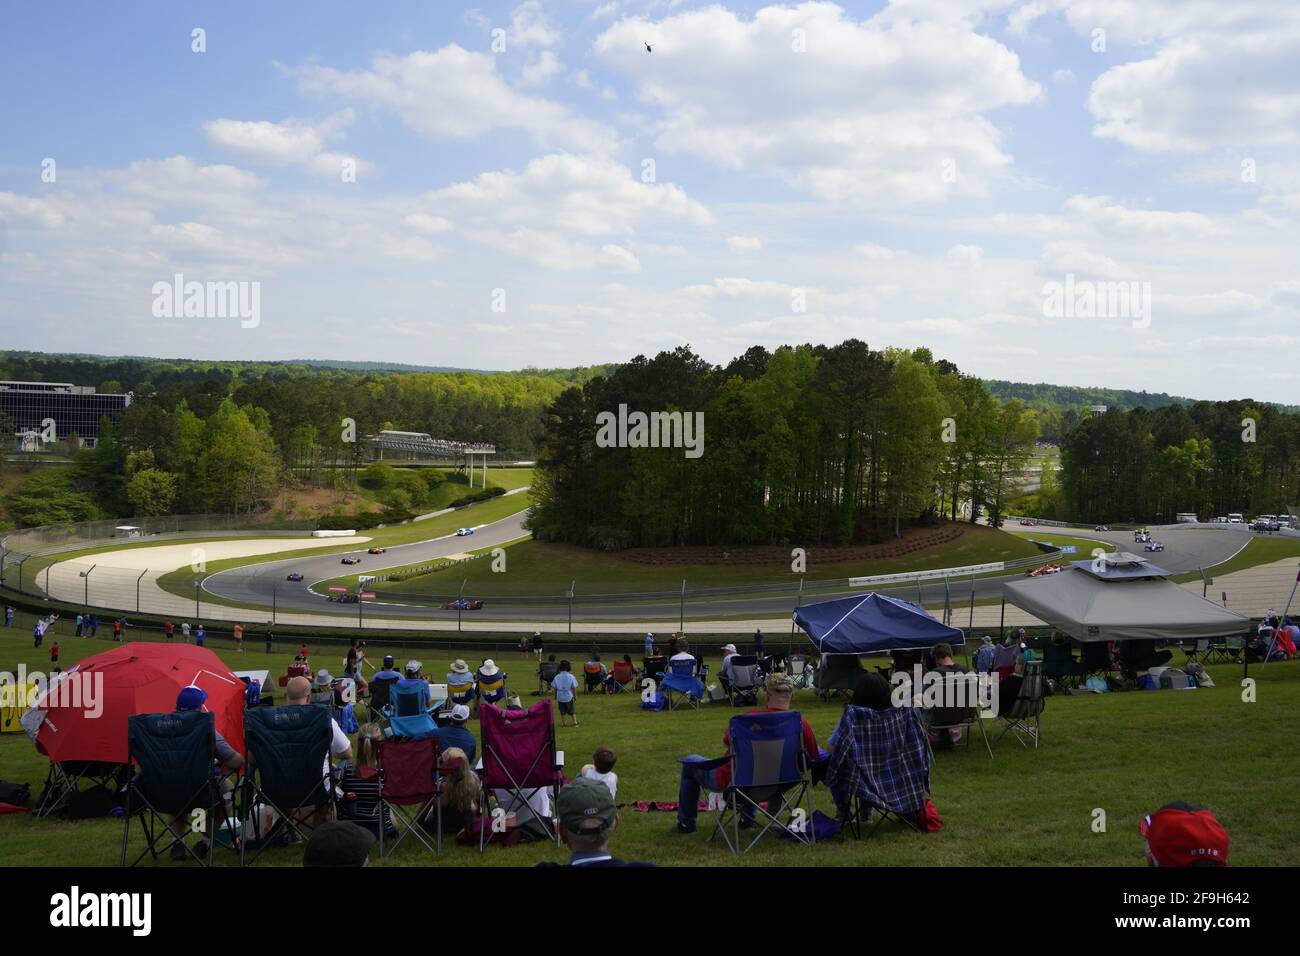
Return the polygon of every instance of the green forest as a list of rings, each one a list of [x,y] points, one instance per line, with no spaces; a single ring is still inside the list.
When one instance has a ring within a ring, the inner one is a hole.
[[[744,544],[845,545],[896,536],[907,526],[958,517],[961,501],[997,518],[1016,489],[1017,476],[1038,438],[1037,416],[1017,400],[997,403],[980,382],[923,349],[878,351],[855,339],[833,346],[753,347],[725,367],[714,367],[684,347],[648,359],[641,355],[607,375],[566,390],[551,408],[534,483],[534,508],[528,523],[537,537],[611,550],[629,547],[735,543]],[[703,412],[705,453],[696,459],[670,447],[597,447],[596,419],[624,404],[633,410]]]

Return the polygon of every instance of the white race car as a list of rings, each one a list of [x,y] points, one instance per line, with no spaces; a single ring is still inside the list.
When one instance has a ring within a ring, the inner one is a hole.
[[[1144,551],[1149,552],[1162,552],[1165,548],[1163,543],[1156,541],[1150,541],[1145,544]]]
[[[468,536],[473,534],[474,532],[472,528],[459,528],[456,532],[456,536]]]

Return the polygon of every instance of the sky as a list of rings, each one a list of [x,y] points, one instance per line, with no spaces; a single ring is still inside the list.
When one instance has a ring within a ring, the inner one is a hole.
[[[898,0],[886,3],[698,3],[682,0],[451,2],[179,4],[173,2],[12,4],[0,20],[0,348],[215,359],[346,359],[494,369],[610,363],[685,345],[719,365],[750,347],[863,339],[874,348],[923,346],[978,377],[1153,390],[1210,399],[1248,397],[1294,404],[1300,349],[1300,4],[1276,0]],[[244,296],[245,311],[223,310],[209,293],[232,282]],[[176,278],[203,293],[187,308],[167,293]]]

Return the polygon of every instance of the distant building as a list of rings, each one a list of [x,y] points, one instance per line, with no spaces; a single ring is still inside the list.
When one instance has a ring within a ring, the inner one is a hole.
[[[123,411],[132,401],[132,394],[99,394],[94,387],[60,383],[0,381],[0,415],[12,421],[15,446],[24,451],[42,451],[50,444],[63,445],[74,433],[84,447],[93,447],[98,443],[100,422],[105,417],[114,422],[119,420]]]
[[[1100,417],[1105,415],[1108,409],[1108,406],[1101,404],[1095,404],[1090,406],[1091,414],[1092,417]]]

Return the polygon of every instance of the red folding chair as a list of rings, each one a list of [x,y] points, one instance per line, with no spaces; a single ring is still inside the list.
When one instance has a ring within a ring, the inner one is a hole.
[[[378,757],[381,776],[380,797],[394,818],[402,820],[406,827],[393,843],[391,849],[385,850],[384,827],[380,826],[380,846],[381,858],[391,855],[408,835],[413,834],[430,852],[440,852],[442,840],[441,804],[439,800],[438,773],[439,742],[436,736],[417,740],[381,740],[378,745]],[[436,819],[436,835],[430,835],[423,822],[432,808]],[[412,813],[410,807],[418,808]]]
[[[503,710],[496,706],[486,705],[479,711],[482,742],[481,769],[485,791],[483,805],[488,816],[492,816],[490,806],[495,789],[507,791],[514,802],[528,803],[542,789],[549,792],[552,815],[555,810],[562,781],[564,754],[557,749],[551,700],[543,700],[524,710]],[[559,835],[553,819],[545,819],[539,814],[534,816],[559,846]],[[480,852],[485,849],[488,835],[486,826],[480,825]]]

